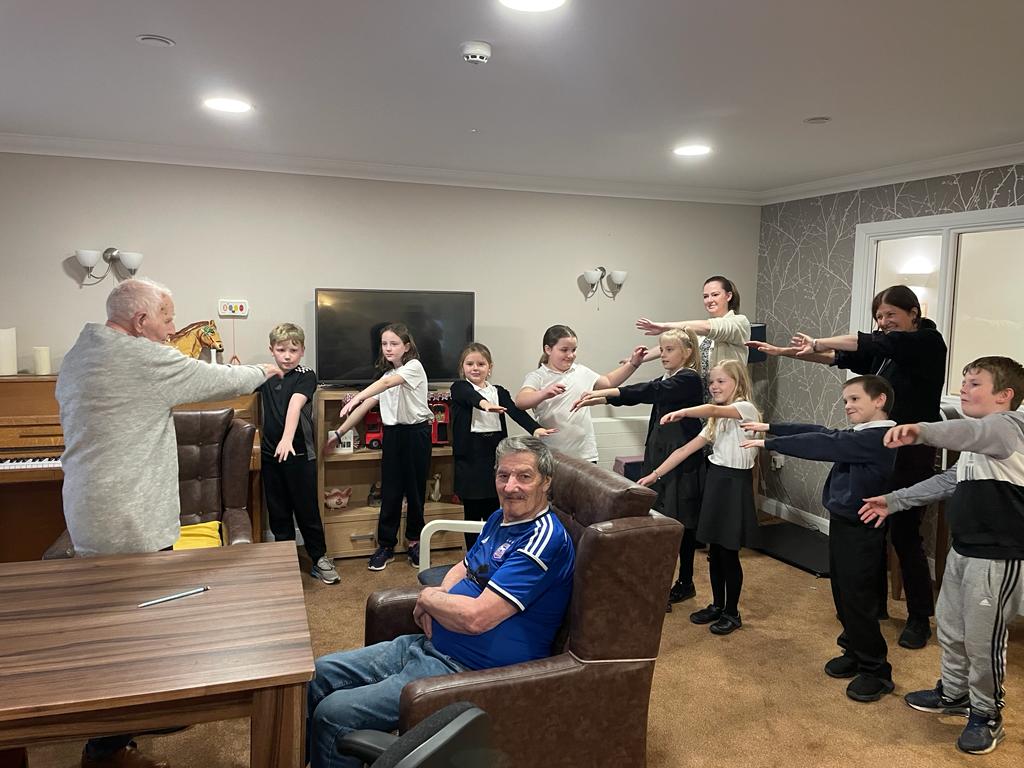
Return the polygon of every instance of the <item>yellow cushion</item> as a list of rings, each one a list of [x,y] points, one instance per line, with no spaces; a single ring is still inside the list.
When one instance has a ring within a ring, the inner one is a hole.
[[[180,536],[173,546],[173,550],[214,547],[221,547],[220,521],[211,521],[209,522],[184,526],[180,527]]]

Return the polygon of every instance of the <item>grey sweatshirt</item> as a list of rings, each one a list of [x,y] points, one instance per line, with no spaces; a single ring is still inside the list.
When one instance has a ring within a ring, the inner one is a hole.
[[[1014,411],[991,414],[980,419],[956,419],[944,422],[919,424],[921,431],[918,443],[962,452],[957,464],[941,474],[886,496],[890,511],[896,511],[927,504],[940,499],[951,498],[946,510],[954,549],[963,556],[990,559],[1024,559],[1024,413]]]
[[[65,518],[77,555],[155,551],[172,545],[179,535],[179,506],[177,447],[171,408],[179,404],[232,397],[252,391],[266,379],[260,366],[217,366],[191,359],[172,347],[120,333],[101,324],[87,324],[63,361],[55,388],[66,448],[61,458],[64,475],[63,496]]]

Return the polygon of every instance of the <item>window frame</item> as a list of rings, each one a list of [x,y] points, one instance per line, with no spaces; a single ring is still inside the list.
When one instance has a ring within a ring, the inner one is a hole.
[[[871,331],[875,327],[871,312],[871,301],[876,291],[875,282],[877,246],[880,241],[930,235],[941,235],[939,270],[939,284],[936,305],[929,315],[949,344],[953,321],[955,279],[959,237],[962,234],[1024,227],[1024,206],[1010,207],[908,218],[858,224],[856,228],[850,314],[850,332]],[[949,390],[947,378],[943,385],[942,404],[959,406],[959,397],[944,394]]]

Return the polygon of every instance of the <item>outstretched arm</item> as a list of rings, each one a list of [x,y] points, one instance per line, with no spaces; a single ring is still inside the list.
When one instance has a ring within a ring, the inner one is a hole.
[[[369,398],[373,398],[388,389],[403,384],[405,380],[402,376],[396,374],[392,374],[382,377],[375,381],[348,400],[340,411],[339,416],[344,419],[347,416],[363,402]]]
[[[702,449],[707,444],[707,440],[701,436],[697,436],[670,454],[654,471],[638,480],[638,485],[649,486],[656,482],[669,472],[681,464],[684,460],[697,451]]]
[[[635,327],[647,335],[656,336],[670,329],[689,330],[698,335],[708,335],[711,329],[711,324],[709,320],[661,321],[654,321],[643,317],[636,320]]]
[[[836,354],[832,350],[817,353],[809,352],[798,354],[802,348],[796,346],[782,347],[759,341],[748,341],[745,346],[770,356],[781,356],[829,365],[833,364]]]
[[[706,404],[679,409],[667,414],[659,421],[662,425],[688,418],[722,418],[741,419],[745,418],[736,407],[731,405],[723,406],[711,404]]]
[[[588,407],[607,403],[607,398],[612,397],[618,397],[620,393],[618,388],[613,387],[584,392],[581,396],[571,407],[570,411],[575,411],[583,407]]]
[[[361,403],[344,418],[342,423],[336,430],[328,432],[327,445],[328,450],[333,449],[333,446],[338,442],[339,436],[352,429],[361,422],[365,417],[378,403],[378,398],[372,397]]]
[[[643,362],[648,350],[645,346],[638,346],[631,353],[629,360],[625,363],[598,378],[593,385],[595,389],[605,389],[617,387],[627,380],[640,366]]]

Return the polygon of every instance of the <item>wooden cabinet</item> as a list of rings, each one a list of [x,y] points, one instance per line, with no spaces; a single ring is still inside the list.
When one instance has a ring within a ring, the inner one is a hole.
[[[377,547],[376,535],[379,506],[370,506],[367,502],[372,485],[380,479],[381,451],[361,448],[349,453],[323,451],[329,431],[337,428],[341,421],[338,415],[343,403],[355,390],[320,389],[313,398],[318,444],[321,448],[317,462],[318,495],[326,542],[328,556],[337,558],[370,556]],[[462,505],[451,503],[453,491],[453,462],[451,446],[433,446],[426,493],[425,522],[438,519],[463,519]],[[352,493],[347,506],[341,509],[328,509],[324,502],[325,494],[334,488],[352,488]],[[463,545],[463,534],[456,532],[447,532],[432,539],[433,548],[457,548]],[[440,474],[441,500],[432,502],[429,498],[435,474]],[[396,551],[405,551],[405,516],[404,511]],[[363,426],[359,425],[360,445],[365,444]]]

